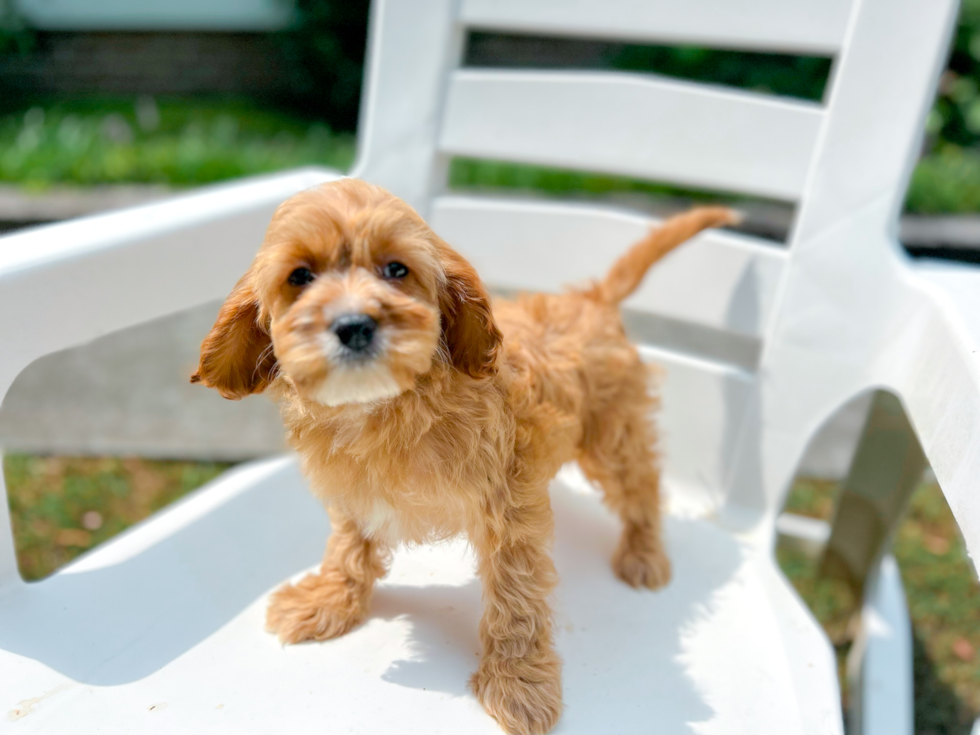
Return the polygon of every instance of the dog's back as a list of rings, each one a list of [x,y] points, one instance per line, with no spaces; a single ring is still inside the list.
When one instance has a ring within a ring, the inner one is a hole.
[[[625,336],[619,304],[639,286],[650,267],[669,252],[704,229],[737,222],[739,215],[728,208],[704,207],[691,210],[668,220],[635,245],[616,262],[604,279],[586,288],[573,289],[561,294],[524,294],[513,301],[497,300],[494,304],[494,316],[504,337],[502,357],[505,369],[513,370],[533,403],[549,404],[557,412],[578,424],[578,448],[588,444],[592,432],[608,429],[604,418],[612,411],[650,411],[656,399],[647,388],[651,370],[641,362],[638,352]]]

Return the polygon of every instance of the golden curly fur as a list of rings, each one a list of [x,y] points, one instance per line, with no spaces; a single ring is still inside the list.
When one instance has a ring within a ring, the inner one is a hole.
[[[252,266],[232,292],[202,346],[200,367],[192,379],[235,399],[267,389],[278,401],[291,445],[297,450],[314,493],[328,505],[333,528],[320,571],[273,594],[266,623],[287,644],[342,635],[367,617],[374,583],[384,575],[390,548],[401,542],[421,543],[465,533],[477,552],[486,606],[479,630],[484,654],[470,685],[485,708],[511,734],[545,733],[557,722],[562,708],[560,660],[554,649],[549,597],[557,582],[549,551],[553,524],[547,486],[561,465],[574,459],[604,491],[606,503],[620,515],[625,528],[613,561],[614,572],[632,587],[658,588],[670,579],[670,565],[661,540],[659,482],[647,369],[625,336],[617,304],[634,290],[652,263],[703,228],[733,222],[731,210],[703,207],[671,219],[628,252],[599,284],[558,295],[535,294],[493,304],[472,266],[441,240],[408,205],[380,188],[348,178],[297,194],[278,209]],[[335,319],[349,313],[369,315],[378,327],[367,356],[352,355],[336,338]],[[392,262],[407,266],[407,276],[393,277],[384,268]],[[311,282],[295,284],[289,275],[306,268]]]

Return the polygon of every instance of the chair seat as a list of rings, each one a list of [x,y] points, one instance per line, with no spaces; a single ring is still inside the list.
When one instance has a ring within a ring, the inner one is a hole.
[[[462,541],[398,551],[390,574],[378,588],[370,621],[340,640],[284,648],[262,628],[267,594],[286,578],[298,576],[319,559],[328,528],[325,514],[308,492],[292,458],[246,464],[42,582],[19,585],[0,594],[0,677],[5,730],[44,733],[279,733],[283,732],[472,734],[501,732],[466,688],[478,660],[481,601],[472,555]],[[556,519],[555,560],[562,580],[555,596],[557,643],[564,661],[565,713],[555,733],[641,732],[717,734],[841,733],[840,701],[833,653],[821,631],[775,567],[765,543],[733,535],[707,519],[669,516],[666,527],[675,580],[662,592],[634,591],[615,579],[609,565],[619,526],[577,470],[564,470],[551,490]]]

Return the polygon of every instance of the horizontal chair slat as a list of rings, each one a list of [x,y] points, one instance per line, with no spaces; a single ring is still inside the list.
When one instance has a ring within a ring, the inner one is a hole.
[[[434,230],[469,259],[489,285],[508,289],[555,292],[568,285],[582,284],[603,276],[632,243],[645,235],[656,220],[608,208],[533,201],[520,201],[446,195],[435,200],[431,220]],[[640,289],[624,306],[751,337],[762,337],[786,258],[784,252],[743,235],[719,231],[707,231],[673,253],[651,270]]]
[[[824,111],[817,105],[631,74],[596,72],[518,72],[494,70],[460,70],[451,79],[439,147],[450,154],[587,170],[793,200],[800,196]]]
[[[755,0],[750,3],[737,0],[555,0],[463,0],[461,14],[462,22],[471,27],[552,35],[561,35],[780,51],[834,54],[842,44],[853,0]]]

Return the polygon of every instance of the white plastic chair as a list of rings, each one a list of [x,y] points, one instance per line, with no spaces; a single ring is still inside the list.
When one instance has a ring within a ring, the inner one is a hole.
[[[449,156],[463,155],[596,170],[798,200],[798,219],[786,250],[730,233],[708,232],[659,265],[627,307],[638,333],[657,335],[643,353],[667,368],[661,425],[671,511],[666,528],[676,578],[659,593],[636,592],[616,581],[609,568],[617,526],[576,470],[568,468],[555,484],[558,646],[564,658],[565,713],[555,732],[841,733],[840,695],[833,652],[823,633],[776,567],[773,548],[780,505],[809,438],[841,404],[872,389],[899,396],[973,553],[980,549],[980,497],[970,491],[980,469],[979,279],[971,269],[910,264],[894,240],[895,224],[956,11],[956,0],[510,0],[379,0],[374,6],[358,175],[385,186],[417,206],[440,234],[471,259],[491,286],[543,290],[597,276],[650,224],[645,218],[603,208],[449,195],[444,188]],[[378,592],[370,622],[338,641],[283,649],[261,628],[268,591],[317,562],[328,530],[326,516],[306,490],[292,457],[244,465],[40,583],[25,584],[18,576],[8,518],[0,518],[0,685],[8,730],[31,732],[225,732],[496,733],[498,729],[465,688],[478,651],[479,587],[463,542],[401,552]],[[222,297],[249,263],[275,205],[296,191],[339,174],[311,169],[204,190],[161,204],[34,230],[0,239],[1,388],[41,355]],[[468,28],[833,54],[837,58],[826,103],[819,105],[645,76],[594,72],[533,72],[459,69],[463,39]],[[868,592],[859,727],[863,733],[911,733],[910,633],[899,579],[887,557]],[[759,348],[758,368],[747,369],[732,354]]]

